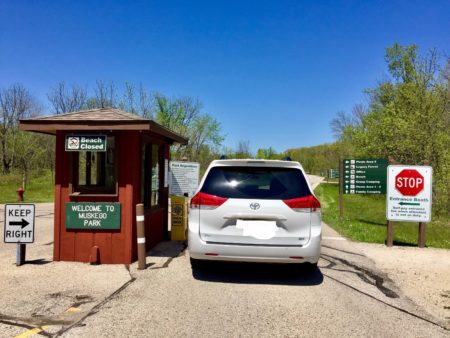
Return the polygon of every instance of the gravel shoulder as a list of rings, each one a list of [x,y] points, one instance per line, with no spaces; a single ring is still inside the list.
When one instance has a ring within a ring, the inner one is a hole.
[[[375,263],[376,267],[389,276],[402,291],[408,297],[432,315],[440,319],[449,330],[450,328],[450,250],[443,249],[408,247],[386,247],[386,245],[362,243],[353,243],[361,252]]]
[[[442,321],[447,328],[450,329],[450,250],[444,249],[409,247],[388,247],[382,244],[375,244],[356,242],[352,242],[357,249],[374,262],[376,267],[386,274],[402,291],[405,295],[430,314]],[[309,182],[314,189],[324,178],[312,175],[307,175]],[[337,236],[341,236],[327,225],[324,225],[324,235]]]

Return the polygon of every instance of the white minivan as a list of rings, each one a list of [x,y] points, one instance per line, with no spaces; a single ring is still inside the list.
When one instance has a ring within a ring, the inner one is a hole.
[[[210,164],[190,205],[188,233],[188,248],[191,259],[191,263],[194,268],[203,260],[287,263],[307,263],[312,267],[316,267],[320,256],[321,238],[321,220],[320,203],[314,195],[307,181],[303,168],[298,162],[267,160],[216,160]]]

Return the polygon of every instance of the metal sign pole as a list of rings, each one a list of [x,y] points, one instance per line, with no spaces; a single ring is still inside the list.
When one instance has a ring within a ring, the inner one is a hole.
[[[342,217],[344,212],[343,197],[343,188],[344,190],[343,181],[344,172],[343,167],[343,160],[344,159],[340,158],[339,167],[339,206],[340,216]]]
[[[24,264],[25,263],[26,251],[26,244],[21,243],[17,243],[16,252],[16,266],[20,266]]]

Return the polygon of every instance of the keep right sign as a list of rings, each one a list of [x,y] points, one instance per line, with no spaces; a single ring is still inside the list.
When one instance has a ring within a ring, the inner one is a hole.
[[[393,221],[427,222],[431,221],[432,181],[432,167],[428,166],[412,166],[388,165],[387,186],[387,219]]]

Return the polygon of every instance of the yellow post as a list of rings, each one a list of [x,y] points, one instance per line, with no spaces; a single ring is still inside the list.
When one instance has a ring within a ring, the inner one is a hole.
[[[188,199],[185,197],[176,196],[172,196],[171,199],[171,240],[177,240],[182,241],[186,240],[187,221],[188,215]]]

